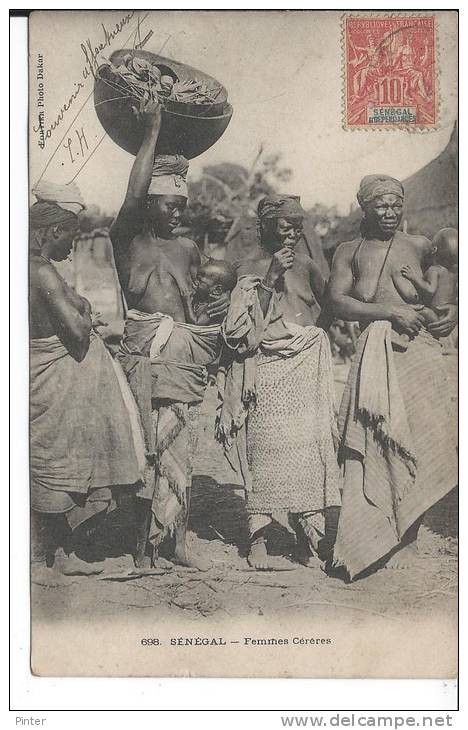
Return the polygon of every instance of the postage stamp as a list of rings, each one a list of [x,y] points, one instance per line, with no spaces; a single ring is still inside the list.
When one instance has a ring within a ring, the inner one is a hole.
[[[357,16],[345,15],[343,19],[344,81],[344,126],[348,129],[401,128],[434,128],[437,123],[438,100],[437,87],[437,60],[434,16]]]

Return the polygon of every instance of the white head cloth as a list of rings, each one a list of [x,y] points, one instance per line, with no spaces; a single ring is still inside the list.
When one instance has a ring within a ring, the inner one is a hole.
[[[157,155],[154,160],[152,177],[148,191],[148,195],[176,195],[188,198],[187,184],[186,180],[189,164],[188,160],[183,155]]]
[[[85,207],[79,188],[76,184],[62,185],[45,180],[41,180],[32,188],[32,192],[39,202],[43,202],[54,203],[63,209],[78,215]]]

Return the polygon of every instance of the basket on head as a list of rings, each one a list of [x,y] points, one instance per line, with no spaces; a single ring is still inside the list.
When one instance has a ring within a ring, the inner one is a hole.
[[[132,107],[137,107],[144,95],[157,95],[163,104],[161,129],[159,133],[156,154],[181,154],[190,159],[199,155],[211,147],[222,136],[230,121],[233,109],[227,100],[227,91],[216,79],[197,69],[147,51],[126,49],[113,52],[109,62],[99,67],[96,76],[94,90],[94,102],[97,115],[104,129],[114,142],[129,153],[136,155],[143,139],[144,126],[134,113]]]

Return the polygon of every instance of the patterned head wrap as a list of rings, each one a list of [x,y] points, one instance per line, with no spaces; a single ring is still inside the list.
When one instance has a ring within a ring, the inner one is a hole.
[[[187,184],[186,179],[189,166],[188,160],[183,155],[155,155],[151,181],[148,191],[148,195],[179,195],[188,198]]]
[[[85,205],[78,187],[76,184],[65,185],[61,185],[44,180],[41,180],[33,187],[32,192],[39,202],[44,202],[54,204],[59,207],[76,215],[85,208]]]
[[[36,203],[30,208],[29,217],[31,230],[35,230],[72,222],[77,219],[76,215],[70,211],[64,209],[56,204],[42,201]]]
[[[260,220],[272,218],[305,217],[305,212],[300,203],[300,197],[292,195],[284,195],[276,194],[267,196],[260,201],[258,205],[258,216]]]
[[[360,206],[363,208],[369,203],[376,198],[386,194],[394,194],[404,199],[404,187],[400,181],[390,176],[383,174],[372,174],[364,177],[361,181],[357,197]]]

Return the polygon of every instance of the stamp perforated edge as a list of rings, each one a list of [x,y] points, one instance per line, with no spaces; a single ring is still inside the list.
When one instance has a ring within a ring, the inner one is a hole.
[[[425,12],[398,11],[392,12],[373,11],[363,12],[346,12],[341,13],[341,99],[342,129],[349,132],[359,131],[382,132],[391,132],[401,130],[414,133],[428,133],[439,130],[441,126],[440,117],[440,108],[441,104],[440,89],[439,39],[437,13]],[[347,91],[346,36],[346,21],[348,17],[369,18],[433,17],[434,21],[434,55],[436,68],[435,73],[435,92],[436,98],[435,103],[436,123],[423,125],[399,124],[379,125],[347,125]]]

